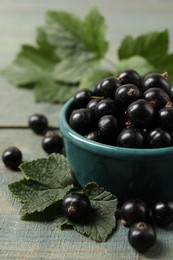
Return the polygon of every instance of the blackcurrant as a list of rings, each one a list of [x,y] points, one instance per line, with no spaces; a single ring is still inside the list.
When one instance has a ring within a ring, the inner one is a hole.
[[[140,130],[142,129],[133,128],[129,128],[127,129],[123,129],[119,134],[117,138],[117,146],[129,148],[142,148],[144,147],[146,142],[146,138],[144,132]]]
[[[38,113],[31,115],[28,120],[29,127],[36,133],[38,134],[42,134],[47,130],[48,126],[48,121],[46,117],[42,114],[36,114]]]
[[[173,131],[173,107],[167,107],[160,109],[157,114],[157,116],[158,124],[169,131]]]
[[[49,154],[54,153],[60,153],[62,151],[63,145],[62,137],[61,137],[57,134],[50,132],[49,131],[43,139],[42,142],[42,147],[45,152]]]
[[[99,136],[97,132],[98,131],[92,131],[88,133],[84,136],[87,138],[94,141],[99,141]]]
[[[74,110],[70,116],[69,121],[69,123],[72,129],[81,134],[85,134],[91,131],[95,121],[95,117],[94,112],[90,109],[85,108],[81,108],[81,109]]]
[[[156,242],[156,232],[154,228],[150,225],[146,223],[142,222],[140,222],[133,225],[133,226],[129,228],[128,235],[128,240],[131,246],[136,250],[140,252],[144,252],[153,246]]]
[[[167,147],[172,145],[172,138],[170,133],[164,129],[159,127],[157,128],[155,128],[149,131],[147,136],[148,146],[151,148],[158,148]]]
[[[19,165],[22,163],[22,152],[16,147],[10,147],[5,150],[4,151],[2,155],[2,160],[4,164],[7,168],[9,168],[13,170],[18,170]]]
[[[147,89],[152,88],[159,88],[163,90],[167,93],[169,94],[171,87],[169,82],[165,76],[165,74],[153,73],[146,75],[143,80],[142,83],[142,90],[144,93]]]
[[[130,199],[125,202],[124,203],[121,207],[121,217],[128,225],[132,225],[138,222],[145,222],[148,220],[149,214],[148,208],[147,206],[142,200],[138,199]]]
[[[121,86],[116,89],[115,94],[115,99],[118,104],[123,106],[127,106],[134,101],[138,99],[139,99],[140,95],[140,91],[138,87],[133,84],[125,84]]]
[[[95,108],[98,102],[100,102],[101,99],[98,98],[94,98],[90,100],[87,105],[86,108],[92,109],[96,109]]]
[[[118,122],[117,118],[112,115],[106,115],[102,117],[101,117],[98,122],[98,132],[102,141],[103,142],[114,145],[115,143],[116,137],[117,139],[117,134],[119,129]]]
[[[158,110],[166,106],[166,105],[170,100],[170,98],[168,94],[163,90],[159,88],[149,88],[149,89],[145,91],[143,95],[144,99],[146,99],[154,108]]]
[[[99,102],[97,104],[95,108],[96,114],[99,118],[105,115],[116,115],[117,113],[117,106],[114,100],[113,100],[109,98],[105,99],[103,99]]]
[[[79,222],[85,219],[89,213],[90,211],[91,206],[89,198],[84,194],[82,193],[73,192],[69,194],[63,199],[62,205],[63,211],[67,218],[75,222]]]
[[[143,99],[138,99],[138,100],[133,102],[128,106],[127,111],[127,115],[128,121],[129,119],[132,124],[132,126],[139,128],[144,128],[151,124],[154,118],[155,112],[155,111],[151,104],[147,103],[149,102]]]
[[[117,78],[119,81],[121,85],[128,84],[130,83],[136,85],[136,86],[140,86],[141,81],[141,77],[138,73],[138,72],[132,69],[127,69],[123,71],[117,76]]]
[[[173,224],[173,201],[171,200],[162,200],[155,203],[155,204],[152,208],[152,215],[155,222],[158,226],[163,226],[161,227],[168,226],[169,226]]]
[[[99,82],[95,88],[94,92],[97,97],[97,95],[99,96],[103,96],[105,98],[110,98],[114,99],[115,91],[120,85],[119,81],[114,77],[108,77],[104,79],[100,82]]]
[[[75,107],[80,108],[85,108],[87,104],[90,100],[90,98],[92,95],[92,91],[88,89],[84,88],[86,89],[82,89],[77,92],[74,96],[74,103]]]

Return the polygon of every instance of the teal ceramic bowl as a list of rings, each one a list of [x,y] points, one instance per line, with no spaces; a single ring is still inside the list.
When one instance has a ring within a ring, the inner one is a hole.
[[[92,181],[96,182],[101,186],[110,191],[117,196],[120,203],[124,202],[127,198],[139,198],[148,203],[161,199],[173,199],[173,147],[154,149],[138,149],[124,148],[107,145],[90,140],[75,132],[68,124],[68,119],[71,112],[73,100],[71,98],[62,108],[59,117],[59,127],[64,140],[65,151],[71,167],[74,176],[79,185],[83,186]]]

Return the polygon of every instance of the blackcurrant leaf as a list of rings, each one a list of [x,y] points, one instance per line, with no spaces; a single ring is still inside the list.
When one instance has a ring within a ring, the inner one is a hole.
[[[72,226],[74,230],[75,230],[84,235],[85,235],[98,242],[102,242],[106,241],[111,234],[114,229],[115,229],[116,225],[115,213],[117,208],[117,201],[116,197],[109,192],[100,187],[95,183],[89,183],[84,187],[83,192],[89,197],[91,204],[92,210],[88,214],[84,222],[85,223],[79,224],[75,222],[72,222],[65,217],[61,215],[57,217],[56,221],[58,226],[60,229],[67,226]]]
[[[63,155],[57,154],[52,154],[47,158],[43,158],[31,161],[32,162],[26,162],[20,165],[20,170],[24,173],[26,177],[21,181],[15,182],[9,185],[9,189],[16,198],[22,203],[22,207],[20,212],[22,215],[29,214],[36,212],[40,212],[49,206],[57,202],[62,200],[66,194],[70,192],[74,185],[68,183],[71,177],[70,168],[67,159]]]

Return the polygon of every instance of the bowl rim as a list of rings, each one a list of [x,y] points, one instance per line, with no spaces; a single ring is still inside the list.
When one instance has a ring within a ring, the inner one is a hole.
[[[79,134],[71,128],[67,121],[68,116],[73,103],[73,98],[70,98],[62,107],[60,111],[60,113],[58,117],[58,123],[60,130],[61,134],[76,145],[86,150],[91,151],[98,154],[110,156],[112,157],[117,156],[124,158],[131,157],[131,158],[135,158],[139,157],[152,159],[154,157],[158,157],[159,160],[163,159],[164,156],[168,157],[169,155],[173,158],[173,146],[162,148],[126,148],[109,145],[101,143],[88,139],[85,137]]]

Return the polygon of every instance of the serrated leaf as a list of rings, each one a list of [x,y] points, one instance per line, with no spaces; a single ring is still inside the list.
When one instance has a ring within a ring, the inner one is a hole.
[[[169,35],[167,30],[165,30],[161,32],[150,32],[145,34],[139,35],[139,36],[135,38],[131,36],[126,36],[122,42],[120,47],[118,51],[118,55],[120,59],[120,60],[129,58],[130,57],[138,55],[143,57],[150,63],[154,66],[157,66],[162,60],[165,55],[167,55],[169,39]]]
[[[115,228],[116,227],[116,223],[115,214],[117,207],[117,201],[116,197],[109,192],[104,190],[104,188],[100,187],[95,183],[89,183],[84,187],[83,191],[89,198],[91,203],[92,209],[87,218],[85,222],[81,224],[78,224],[74,222],[69,221],[68,219],[63,216],[59,216],[56,221],[58,226],[61,230],[64,226],[73,226],[73,229],[84,235],[85,235],[98,242],[105,242]]]
[[[10,184],[9,188],[13,195],[22,203],[22,207],[20,211],[21,215],[30,214],[36,212],[40,212],[53,204],[62,200],[67,193],[69,193],[73,186],[72,184],[67,184],[71,176],[70,171],[69,165],[66,158],[62,155],[58,154],[53,154],[46,158],[39,159],[29,162],[23,163],[20,167],[26,176],[23,180]]]
[[[117,75],[122,71],[128,69],[132,69],[136,70],[139,74],[143,75],[147,75],[145,74],[156,71],[155,67],[150,64],[146,59],[140,56],[133,56],[129,58],[121,60],[116,67],[116,71],[115,74]]]
[[[82,57],[78,58],[72,59],[74,58],[69,59],[65,59],[61,62],[55,66],[54,70],[52,73],[54,80],[63,82],[67,83],[76,84],[80,82],[83,76],[85,76],[91,73],[94,69],[98,67],[98,62],[96,61],[90,61],[92,60],[85,61]]]
[[[49,102],[51,99],[51,102],[57,102],[59,103],[67,101],[70,98],[77,92],[78,86],[79,85],[71,85],[60,82],[56,82],[50,78],[43,81],[38,82],[35,86],[34,90],[35,94],[35,97],[37,102],[42,101]]]
[[[71,171],[67,158],[60,154],[52,154],[47,158],[41,158],[30,162],[26,162],[20,165],[21,170],[26,176],[32,180],[37,182],[47,187],[54,188],[63,188],[70,177],[71,175]]]
[[[95,69],[89,74],[83,77],[82,77],[81,81],[79,85],[79,89],[86,88],[91,88],[91,89],[95,87],[97,83],[101,81],[103,79],[109,76],[113,76],[113,73],[107,70],[99,69],[97,68]]]
[[[86,57],[86,60],[93,58],[100,59],[104,55],[108,48],[108,44],[105,40],[105,28],[104,19],[96,8],[92,8],[87,15],[83,21],[77,16],[71,13],[63,11],[51,11],[47,12],[46,18],[46,22],[45,29],[46,27],[47,38],[51,45],[57,48],[57,51],[62,58],[66,57],[73,56],[79,57],[81,55]]]
[[[26,86],[32,88],[35,83],[48,77],[51,77],[52,70],[55,63],[51,60],[51,61],[46,57],[46,53],[42,53],[39,49],[37,49],[34,47],[26,45],[23,45],[20,52],[19,52],[12,65],[8,66],[7,68],[2,71],[3,76],[7,78],[12,84],[19,86]]]

